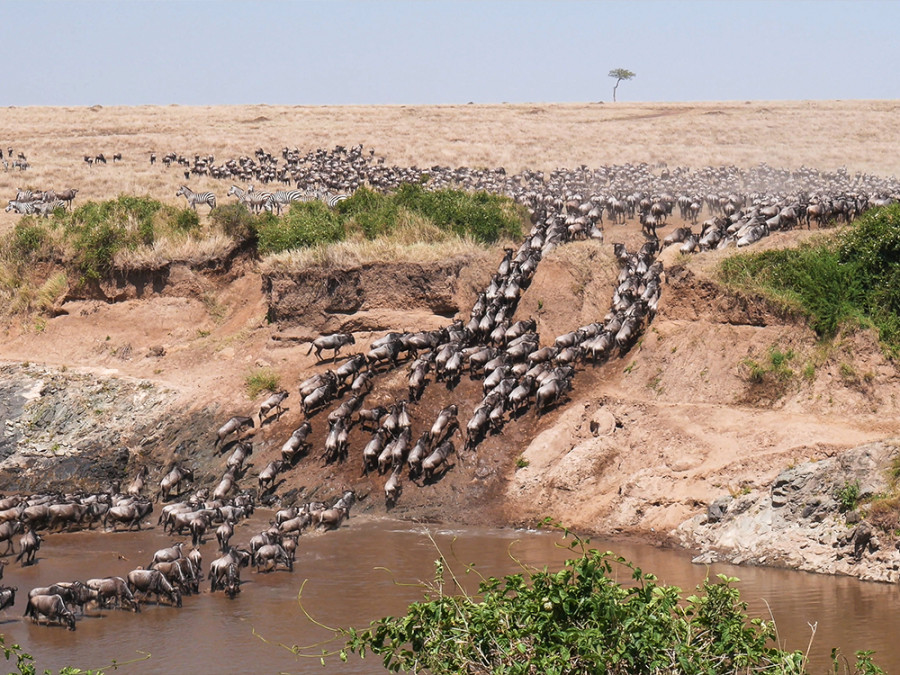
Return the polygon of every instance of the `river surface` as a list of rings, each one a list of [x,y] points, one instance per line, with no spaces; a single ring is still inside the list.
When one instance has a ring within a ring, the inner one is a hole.
[[[47,535],[35,566],[23,569],[10,558],[3,583],[19,587],[15,606],[0,614],[0,629],[8,644],[16,642],[35,657],[39,672],[68,665],[94,669],[150,655],[148,659],[121,667],[117,672],[134,673],[182,672],[187,673],[385,673],[378,659],[350,656],[347,664],[331,657],[323,669],[318,658],[297,657],[287,649],[293,645],[307,647],[328,639],[331,633],[310,621],[303,611],[325,626],[364,626],[381,616],[402,614],[409,603],[424,598],[417,581],[432,579],[438,546],[460,575],[471,562],[481,574],[495,576],[521,571],[519,564],[558,566],[572,554],[557,533],[443,527],[354,517],[337,532],[302,535],[293,574],[283,570],[262,575],[243,569],[241,593],[230,601],[221,591],[211,595],[205,582],[200,595],[185,597],[182,609],[148,603],[140,614],[117,610],[88,610],[73,633],[60,627],[34,625],[22,617],[29,588],[54,582],[125,574],[140,565],[148,565],[154,551],[177,541],[155,528],[138,533],[91,532]],[[890,617],[900,601],[900,591],[894,586],[781,570],[715,565],[692,565],[688,553],[636,544],[593,540],[592,548],[611,550],[659,576],[661,582],[691,590],[707,576],[722,573],[742,579],[739,586],[753,616],[775,617],[783,647],[806,650],[813,625],[818,626],[811,650],[813,672],[824,673],[832,645],[850,655],[860,649],[876,650],[876,661],[889,673],[900,672],[900,646]],[[239,525],[232,543],[241,544],[266,526],[270,513],[258,511],[252,520]],[[217,555],[214,537],[201,547],[205,569]],[[340,646],[334,643],[306,650],[309,655]],[[475,573],[465,575],[476,587]],[[302,608],[297,596],[303,583]]]

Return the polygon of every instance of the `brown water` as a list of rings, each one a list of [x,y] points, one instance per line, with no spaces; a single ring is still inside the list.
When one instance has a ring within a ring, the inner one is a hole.
[[[354,518],[339,531],[301,537],[294,571],[259,574],[244,569],[242,592],[233,600],[209,592],[205,582],[200,595],[185,597],[183,609],[147,604],[141,614],[110,610],[80,618],[75,633],[58,627],[39,626],[21,618],[29,588],[53,582],[125,574],[139,565],[147,565],[154,551],[175,541],[155,529],[139,533],[84,533],[47,535],[37,565],[22,570],[10,560],[3,583],[19,586],[16,605],[0,616],[0,632],[35,655],[39,670],[69,665],[92,669],[150,654],[150,659],[120,668],[125,673],[183,672],[188,673],[385,673],[376,658],[363,660],[351,655],[347,664],[331,658],[323,670],[318,658],[299,658],[280,645],[309,646],[331,635],[307,620],[297,598],[304,580],[303,606],[317,621],[330,626],[363,626],[379,616],[402,613],[409,602],[422,599],[422,589],[407,584],[432,577],[437,550],[426,534],[430,532],[448,559],[460,561],[459,568],[472,561],[484,575],[499,575],[520,570],[513,558],[535,565],[558,564],[571,556],[558,536],[546,533],[468,528],[455,529]],[[770,569],[691,565],[688,554],[638,545],[594,540],[592,547],[612,550],[659,576],[661,582],[692,589],[709,573],[736,576],[753,615],[768,617],[770,607],[785,647],[805,650],[810,636],[809,624],[819,624],[813,647],[814,672],[824,672],[831,646],[838,646],[848,655],[859,649],[876,649],[876,661],[889,672],[900,672],[900,650],[889,618],[900,600],[897,587],[839,578]],[[240,526],[232,542],[244,542],[265,526],[269,513],[258,513],[250,523]],[[203,546],[204,570],[216,555],[214,539]]]

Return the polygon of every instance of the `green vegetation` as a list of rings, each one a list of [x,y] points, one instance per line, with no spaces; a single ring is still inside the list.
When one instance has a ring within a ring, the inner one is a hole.
[[[280,377],[276,372],[269,368],[260,368],[247,375],[245,379],[245,384],[248,396],[254,398],[264,391],[275,392],[280,391]]]
[[[393,235],[413,225],[418,232],[427,232],[430,226],[438,231],[437,237],[453,236],[472,239],[483,244],[493,243],[499,240],[521,238],[524,216],[511,199],[483,192],[472,193],[449,189],[430,191],[417,184],[405,184],[392,194],[381,194],[364,187],[358,189],[349,199],[339,202],[335,211],[320,202],[294,203],[284,217],[268,220],[259,227],[259,250],[262,255],[340,241],[356,236],[369,240]]]
[[[823,338],[832,338],[843,325],[874,325],[887,352],[893,357],[900,355],[900,205],[896,204],[868,211],[843,232],[807,243],[796,249],[776,250],[733,256],[723,262],[720,269],[722,281],[732,286],[763,294],[803,313],[808,318],[813,329]]]
[[[835,498],[838,502],[840,511],[845,512],[851,511],[855,509],[859,501],[860,493],[860,486],[858,481],[854,480],[853,482],[846,481],[840,489],[836,489]]]
[[[777,648],[775,623],[748,617],[734,578],[719,575],[717,581],[705,580],[692,595],[684,596],[680,588],[658,584],[656,578],[624,559],[588,548],[587,543],[577,540],[570,547],[581,552],[559,571],[539,570],[483,580],[476,595],[467,595],[442,556],[437,562],[434,582],[427,584],[425,601],[410,604],[406,615],[375,620],[366,630],[342,629],[336,632],[346,645],[337,653],[346,660],[348,652],[377,655],[389,671],[444,673],[567,674],[645,675],[651,673],[711,675],[762,673],[807,674],[805,654]],[[858,652],[854,671],[833,651],[834,672],[874,675],[884,672],[873,663],[870,652]],[[627,584],[616,581],[624,576],[631,577]]]

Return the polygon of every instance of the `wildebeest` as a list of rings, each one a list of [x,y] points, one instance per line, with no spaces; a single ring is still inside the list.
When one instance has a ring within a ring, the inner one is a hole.
[[[317,389],[330,382],[336,386],[338,383],[338,378],[334,371],[329,370],[315,375],[302,382],[299,387],[299,393],[302,399],[307,397]]]
[[[63,598],[58,595],[36,595],[29,598],[25,609],[24,616],[30,617],[35,623],[39,622],[39,616],[43,616],[47,622],[54,622],[64,625],[70,630],[75,631],[75,620],[74,615],[66,606]]]
[[[214,449],[223,441],[225,437],[232,433],[245,428],[254,428],[253,418],[245,416],[234,416],[227,421],[216,433],[217,438],[214,444]]]
[[[316,389],[302,400],[301,405],[304,415],[309,416],[311,412],[316,410],[330,401],[337,395],[337,386],[334,381],[329,381]]]
[[[0,586],[0,612],[14,605],[15,601],[15,594],[18,589],[16,587],[4,586]]]
[[[322,361],[321,354],[323,350],[334,350],[333,359],[336,359],[340,349],[346,345],[350,345],[355,344],[355,339],[353,335],[349,333],[336,333],[328,335],[321,336],[313,341],[307,354],[309,356],[315,349],[317,361]]]
[[[176,465],[166,474],[160,482],[160,488],[159,499],[163,501],[168,500],[171,492],[175,489],[185,480],[193,481],[194,477],[193,469]]]
[[[219,588],[226,588],[226,584],[229,566],[246,567],[250,564],[252,556],[249,550],[230,548],[225,554],[211,563],[209,571],[210,587],[210,591],[214,592]]]
[[[143,465],[127,488],[126,493],[134,497],[138,497],[142,494],[145,482],[149,477],[149,470],[147,465]]]
[[[114,599],[116,608],[127,604],[134,611],[140,611],[140,608],[126,582],[122,577],[104,577],[106,578],[89,579],[84,583],[87,587],[97,591],[97,599],[98,605],[102,608],[106,606],[108,600]]]
[[[290,437],[281,448],[281,453],[282,459],[288,467],[293,464],[299,454],[304,450],[309,448],[308,437],[311,432],[311,423],[307,421],[293,431]]]
[[[433,480],[435,472],[438,468],[445,464],[450,455],[454,452],[454,446],[450,440],[446,440],[437,447],[422,463],[422,471],[426,482]]]
[[[390,508],[396,505],[402,490],[401,473],[401,467],[396,467],[387,481],[384,488],[385,494],[386,506]]]
[[[252,444],[247,442],[239,442],[237,446],[226,461],[226,470],[233,472],[236,477],[241,474],[244,467],[244,463],[253,451]]]
[[[260,492],[264,492],[274,486],[275,481],[278,474],[282,470],[285,464],[281,459],[269,462],[265,468],[259,474],[258,479]]]
[[[21,562],[24,567],[34,563],[36,554],[40,547],[42,539],[32,527],[28,526],[19,541],[20,545],[20,551],[16,558],[16,562]]]
[[[282,545],[273,543],[261,546],[253,555],[253,564],[257,568],[257,572],[263,571],[267,572],[274,571],[279,564],[283,564],[289,571],[293,572],[293,561]]]
[[[7,548],[5,554],[15,553],[15,549],[13,537],[23,531],[23,523],[19,520],[13,520],[0,523],[0,542],[5,541],[7,542]]]
[[[289,396],[289,392],[285,391],[282,391],[271,394],[261,405],[259,411],[259,418],[261,426],[264,418],[272,409],[276,410],[276,418],[280,416],[283,411],[282,404]]]
[[[158,605],[163,595],[178,607],[182,607],[182,598],[180,592],[172,586],[163,574],[157,570],[137,568],[128,573],[126,580],[130,590],[135,594],[139,592],[145,600],[152,592],[155,596]]]
[[[147,500],[140,500],[132,503],[120,506],[113,506],[105,514],[103,523],[105,528],[108,529],[110,521],[113,523],[113,531],[120,523],[128,525],[128,529],[135,529],[139,530],[141,521],[152,512],[153,506],[151,501]]]

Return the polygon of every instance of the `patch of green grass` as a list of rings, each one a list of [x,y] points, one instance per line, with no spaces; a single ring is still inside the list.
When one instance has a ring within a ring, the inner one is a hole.
[[[526,214],[509,198],[487,193],[446,189],[431,191],[418,184],[402,184],[394,193],[384,194],[362,187],[332,210],[320,201],[293,204],[285,216],[263,220],[255,225],[259,238],[259,251],[263,255],[340,241],[355,236],[370,240],[389,235],[413,223],[417,231],[426,232],[429,225],[440,231],[485,244],[493,243],[502,239],[520,239]]]
[[[892,357],[900,356],[900,203],[870,210],[840,234],[819,238],[794,249],[773,250],[733,256],[722,262],[719,270],[722,281],[733,287],[764,295],[786,307],[798,310],[807,317],[812,328],[823,338],[831,339],[842,326],[874,326],[887,353]]]
[[[254,398],[264,391],[275,392],[280,390],[280,377],[276,372],[269,368],[260,368],[247,375],[245,379],[245,385],[247,393],[250,398]]]

